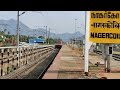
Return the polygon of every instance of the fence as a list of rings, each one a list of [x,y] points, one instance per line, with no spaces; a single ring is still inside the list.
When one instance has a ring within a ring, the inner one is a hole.
[[[33,60],[38,60],[40,57],[41,56],[49,52],[50,50],[51,52],[54,48],[54,46],[50,45],[49,46],[39,47],[41,46],[37,46],[31,47],[33,46],[27,47],[18,47],[20,48],[16,47],[0,47],[0,76],[3,76],[10,73],[11,72],[17,69],[18,68],[19,68],[29,63],[30,62],[35,61]]]

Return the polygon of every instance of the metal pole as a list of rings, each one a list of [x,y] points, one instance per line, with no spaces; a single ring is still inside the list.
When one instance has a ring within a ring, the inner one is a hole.
[[[104,58],[105,70],[106,72],[107,70],[107,54],[108,53],[107,49],[108,51],[107,46],[108,45],[104,44],[104,51],[105,53]]]
[[[112,57],[112,54],[109,53],[109,47],[112,47],[112,44],[106,44],[106,60],[105,58],[106,62],[106,64],[105,62],[106,66],[105,71],[106,69],[108,73],[109,72],[111,71],[110,65],[110,61]]]
[[[78,19],[75,19],[75,46],[76,44],[76,20]]]
[[[18,68],[20,66],[19,59],[19,10],[17,13],[17,45],[18,49],[17,47],[18,54],[17,52],[18,56]]]
[[[74,37],[72,43],[72,47],[74,50]]]
[[[50,29],[49,27],[48,39],[48,44],[50,43],[50,39],[49,41],[50,35]]]
[[[46,27],[46,40],[47,38],[47,25]]]
[[[17,45],[19,48],[19,10],[17,13]]]
[[[47,42],[47,25],[46,27],[46,44]]]
[[[90,11],[85,11],[85,56],[84,67],[84,71],[87,76],[88,74],[88,53],[89,55],[88,51],[89,45],[89,40],[88,42],[89,38],[89,31],[90,25],[89,27],[90,21]]]

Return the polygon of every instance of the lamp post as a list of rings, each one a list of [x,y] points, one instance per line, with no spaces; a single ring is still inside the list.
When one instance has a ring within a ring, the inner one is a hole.
[[[76,20],[78,19],[75,19],[75,34],[73,43],[73,50],[75,46],[74,45],[75,43],[76,45]]]
[[[17,13],[17,45],[19,49],[19,10]]]
[[[20,15],[18,10],[17,15],[17,45],[19,48],[19,17],[23,14],[26,12],[22,12]]]
[[[18,65],[20,68],[20,64],[19,61],[20,63],[19,58],[19,17],[26,12],[22,12],[20,15],[18,10],[17,15],[17,55],[18,61]]]
[[[77,19],[75,19],[75,46],[76,44],[76,23]]]

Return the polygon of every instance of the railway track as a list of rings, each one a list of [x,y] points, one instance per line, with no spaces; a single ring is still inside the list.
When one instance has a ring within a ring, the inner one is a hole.
[[[35,70],[33,70],[25,77],[22,79],[42,79],[42,78],[47,70],[49,68],[57,54],[58,54],[59,50],[60,49],[55,49],[55,51],[41,63],[39,65],[38,64],[36,68],[33,69]]]
[[[113,54],[112,56],[114,60],[120,61],[120,54]],[[100,51],[95,52],[100,55],[102,55],[102,52]]]

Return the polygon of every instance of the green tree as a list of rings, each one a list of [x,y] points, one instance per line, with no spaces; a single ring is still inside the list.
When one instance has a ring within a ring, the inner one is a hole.
[[[49,44],[55,44],[57,41],[57,39],[49,38],[50,39],[47,38],[46,42],[48,43],[49,41]]]
[[[44,37],[42,36],[37,37],[40,38],[44,39]]]

